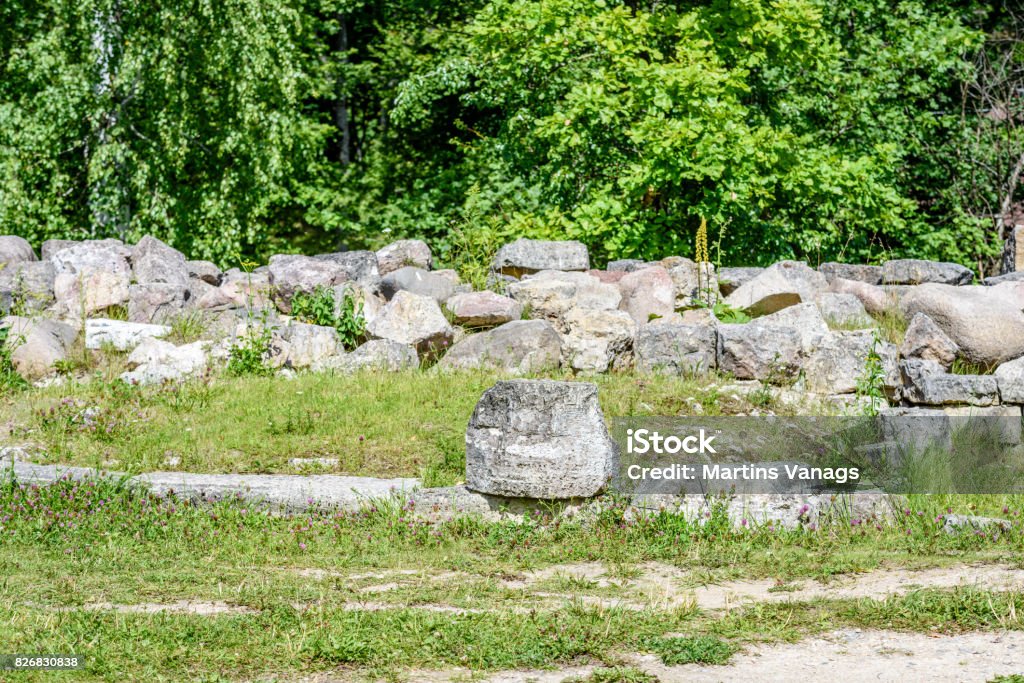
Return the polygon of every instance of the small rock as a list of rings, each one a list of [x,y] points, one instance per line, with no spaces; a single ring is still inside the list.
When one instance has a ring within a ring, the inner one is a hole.
[[[319,372],[331,370],[343,373],[350,373],[362,370],[382,370],[391,372],[419,368],[420,362],[416,349],[408,345],[386,339],[377,339],[368,341],[349,353],[329,357],[313,364],[312,371]]]
[[[416,239],[398,240],[386,246],[376,252],[380,276],[384,276],[403,267],[412,266],[428,270],[432,268],[432,253],[430,248],[425,242]]]
[[[927,405],[948,405],[965,404],[975,406],[989,406],[998,403],[998,387],[996,377],[987,375],[959,375],[942,372],[941,367],[936,362],[916,359],[908,359],[901,362],[900,366],[905,386],[904,395],[911,403]]]
[[[878,285],[882,283],[882,266],[827,262],[820,265],[818,269],[826,278],[829,283],[838,278],[848,280],[864,282],[871,285]]]
[[[380,287],[381,292],[385,298],[389,300],[399,291],[405,291],[422,296],[429,296],[439,303],[443,303],[454,293],[454,287],[449,279],[414,266],[405,266],[394,271],[383,277]]]
[[[452,315],[456,323],[463,326],[472,328],[491,327],[515,320],[519,320],[522,314],[522,306],[513,299],[486,290],[479,292],[473,292],[454,295],[447,300],[446,307]]]
[[[817,295],[815,301],[823,317],[830,326],[853,328],[864,328],[874,326],[874,321],[868,314],[864,306],[858,297],[849,293],[823,292]]]
[[[130,321],[140,323],[153,323],[162,324],[170,321],[185,308],[190,292],[187,287],[180,284],[162,283],[131,285],[129,289],[128,316]]]
[[[761,267],[724,267],[719,271],[718,276],[719,290],[723,296],[728,296],[741,286],[753,279],[762,273],[765,269]]]
[[[784,309],[780,312],[759,318],[744,324],[723,324],[718,327],[719,340],[718,365],[720,370],[731,373],[739,379],[773,380],[777,382],[797,375],[807,360],[830,331],[814,303],[804,303]]]
[[[675,288],[675,308],[687,308],[697,305],[712,305],[717,302],[720,287],[713,264],[705,263],[700,265],[688,258],[674,256],[663,259],[656,264],[665,268],[672,280]]]
[[[349,251],[318,255],[315,259],[331,262],[340,266],[347,275],[348,279],[374,291],[379,287],[380,276],[376,253],[369,251],[361,250],[359,251]]]
[[[943,531],[948,534],[954,535],[959,533],[980,531],[988,533],[995,532],[1009,532],[1013,527],[1013,523],[1009,520],[971,515],[964,515],[948,514],[944,516]]]
[[[87,349],[96,350],[108,345],[120,351],[130,351],[139,345],[144,339],[164,337],[171,332],[170,328],[166,326],[105,319],[87,319],[85,323],[85,345]]]
[[[955,343],[924,313],[917,313],[913,317],[906,331],[904,341],[900,348],[900,355],[904,358],[917,358],[934,361],[947,370],[951,367],[959,350]]]
[[[905,316],[910,319],[918,313],[924,313],[955,343],[965,361],[992,368],[1008,360],[1024,356],[1024,314],[1019,303],[996,287],[974,286],[957,287],[939,284],[925,284],[912,288],[902,299],[900,306]]]
[[[566,331],[564,318],[569,312],[577,309],[598,310],[616,310],[621,300],[621,293],[616,285],[603,283],[595,277],[585,273],[550,271],[543,271],[517,282],[509,283],[508,294],[530,312],[531,317],[548,319],[560,331]]]
[[[621,259],[617,260],[609,261],[606,267],[605,271],[610,272],[631,272],[646,267],[649,265],[639,259]]]
[[[0,236],[0,268],[4,264],[9,266],[16,263],[29,262],[33,262],[37,260],[35,252],[27,240],[21,237],[12,235]]]
[[[219,287],[222,283],[223,275],[219,268],[212,262],[201,260],[192,260],[186,262],[186,267],[189,277],[200,280],[215,287]]]
[[[893,307],[895,300],[885,290],[880,287],[859,281],[849,280],[837,277],[831,280],[829,287],[830,292],[841,294],[851,294],[858,298],[868,313],[877,315],[883,313]]]
[[[306,368],[337,355],[342,352],[337,330],[331,327],[302,323],[292,320],[282,327],[274,329],[270,345],[268,363],[271,367]]]
[[[132,351],[127,360],[130,371],[122,374],[121,378],[125,383],[141,385],[158,384],[200,374],[206,370],[208,362],[207,353],[207,343],[197,342],[177,347],[172,343],[153,338],[146,338]]]
[[[1001,400],[1005,403],[1024,404],[1024,356],[1017,359],[1003,363],[996,368],[994,375],[997,381]]]

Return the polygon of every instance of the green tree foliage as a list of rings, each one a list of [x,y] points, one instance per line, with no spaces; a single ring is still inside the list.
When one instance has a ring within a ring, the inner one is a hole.
[[[697,224],[705,217],[727,263],[761,263],[779,258],[869,260],[892,254],[989,264],[1000,248],[991,207],[1006,204],[1007,179],[978,173],[1020,149],[976,102],[982,55],[1005,50],[1007,8],[969,0],[680,0],[642,4],[617,0],[190,0],[129,3],[122,0],[10,0],[0,5],[0,229],[38,241],[51,237],[159,236],[194,256],[226,261],[278,251],[366,247],[407,235],[428,238],[443,261],[457,259],[476,224],[493,236],[573,237],[586,241],[598,258],[690,254]]]

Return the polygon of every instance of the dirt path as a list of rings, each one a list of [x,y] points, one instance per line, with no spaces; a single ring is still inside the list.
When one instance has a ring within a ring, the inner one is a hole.
[[[668,667],[649,654],[627,657],[631,665],[655,677],[661,683],[711,683],[732,682],[783,683],[827,681],[833,683],[985,683],[1000,675],[1024,674],[1024,632],[1011,632],[1003,634],[975,633],[944,637],[881,631],[844,630],[792,644],[749,647],[724,666],[687,665]],[[549,671],[510,671],[473,679],[479,683],[562,683],[568,680],[585,680],[597,667],[588,666]],[[469,671],[460,670],[444,672],[413,672],[408,680],[420,683],[451,683],[468,680]],[[344,679],[321,677],[315,683],[333,683]]]

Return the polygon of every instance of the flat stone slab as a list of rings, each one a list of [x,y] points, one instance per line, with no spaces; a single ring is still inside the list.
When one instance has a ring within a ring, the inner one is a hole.
[[[0,471],[12,471],[18,481],[43,484],[53,483],[62,478],[81,480],[103,477],[117,480],[124,479],[127,485],[144,489],[158,495],[168,495],[172,493],[179,498],[198,500],[215,498],[223,499],[237,496],[254,504],[284,511],[301,511],[316,504],[343,509],[357,509],[371,500],[387,499],[397,494],[410,493],[420,485],[420,480],[413,478],[386,479],[367,477],[323,475],[203,474],[179,472],[155,472],[132,476],[122,472],[97,470],[92,468],[56,465],[37,465],[8,459],[0,464]]]

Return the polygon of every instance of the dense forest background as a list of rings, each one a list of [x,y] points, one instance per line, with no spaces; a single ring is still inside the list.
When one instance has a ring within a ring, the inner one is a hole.
[[[5,0],[0,5],[0,230],[39,242],[50,237],[161,237],[195,258],[207,257],[226,265],[275,252],[371,248],[404,236],[426,238],[444,261],[515,236],[581,239],[596,258],[693,255],[693,236],[702,218],[707,219],[713,259],[728,265],[758,264],[784,257],[869,261],[898,255],[951,260],[989,272],[998,267],[1005,223],[1015,213],[1024,158],[1024,47],[1015,2],[962,0],[365,0]]]

